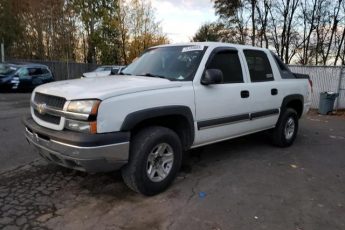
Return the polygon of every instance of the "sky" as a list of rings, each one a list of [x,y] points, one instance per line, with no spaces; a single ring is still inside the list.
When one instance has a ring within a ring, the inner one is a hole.
[[[156,19],[160,22],[164,32],[168,37],[171,43],[185,42],[189,42],[200,26],[206,22],[211,22],[217,19],[214,12],[212,0],[152,0],[152,5],[156,11]]]

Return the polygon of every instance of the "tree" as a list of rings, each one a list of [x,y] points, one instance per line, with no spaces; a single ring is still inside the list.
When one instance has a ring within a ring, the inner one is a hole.
[[[235,16],[239,8],[241,8],[243,5],[241,0],[215,0],[214,3],[214,7],[217,15],[218,15],[223,19],[227,20],[232,17]]]
[[[163,33],[159,22],[155,21],[155,11],[148,0],[104,0],[100,1],[84,0],[0,0],[0,39],[5,41],[7,54],[14,58],[82,61],[92,63],[115,64],[127,64],[144,50],[151,46],[169,42]]]
[[[338,36],[338,45],[335,41],[336,49],[336,54],[334,62],[334,65],[337,65],[338,61],[338,59],[341,59],[341,65],[345,65],[344,58],[345,54],[345,47],[344,43],[345,37],[345,28],[343,28],[343,30],[340,36]],[[342,7],[343,12],[345,12],[345,2],[343,2]],[[344,17],[343,15],[343,19],[344,21]]]
[[[5,14],[0,13],[5,17],[0,19],[0,31],[5,31],[5,37],[10,37],[6,42],[7,54],[12,57],[35,59],[65,59],[68,57],[74,60],[75,56],[74,50],[75,42],[74,36],[76,29],[74,22],[70,17],[70,12],[67,8],[64,0],[47,0],[43,2],[38,0],[15,0],[11,1],[5,0],[1,0],[2,10]]]
[[[219,15],[220,19],[227,27],[232,35],[236,35],[236,31],[240,33],[238,37],[232,40],[236,42],[237,41],[240,43],[245,44],[250,30],[251,32],[251,40],[253,47],[256,43],[256,13],[255,15],[258,0],[237,0],[233,1],[229,0],[215,0],[214,5],[215,10],[217,15]],[[250,7],[251,29],[248,28],[248,21],[246,20],[247,16],[245,12],[248,6]]]
[[[99,8],[101,18],[102,18],[100,25],[96,30],[97,39],[96,43],[97,55],[97,60],[104,64],[108,64],[119,63],[120,59],[119,50],[120,43],[119,38],[119,30],[117,22],[117,16],[116,11],[118,7],[118,3],[115,1],[103,1],[100,10]]]
[[[268,48],[273,47],[277,53],[285,63],[289,63],[293,62],[303,64],[320,64],[325,65],[331,63],[335,65],[343,61],[345,46],[345,1],[341,0],[279,0],[275,1],[271,0],[238,0],[234,1],[226,0],[214,0],[214,7],[220,22],[224,23],[231,40],[237,43],[257,45]],[[247,39],[249,34],[251,34],[251,39]]]
[[[331,33],[329,41],[327,46],[327,50],[324,56],[323,57],[323,63],[325,66],[327,61],[330,53],[331,48],[333,39],[335,35],[338,26],[339,20],[339,13],[341,8],[341,4],[342,0],[338,0],[336,5],[333,11],[332,17],[333,19],[333,21],[331,29]]]
[[[257,3],[257,0],[250,0],[251,7],[251,11],[252,27],[252,46],[255,46],[255,35],[256,37],[255,33],[256,31],[255,18],[255,11]]]
[[[219,21],[224,25],[228,32],[228,41],[243,44],[245,44],[248,36],[248,21],[245,20],[246,17],[244,9],[245,9],[244,5],[244,1],[238,0],[233,1],[231,0],[214,0],[214,7],[217,15],[219,15]]]
[[[4,42],[5,46],[6,52],[10,52],[10,48],[11,49],[13,44],[19,40],[22,36],[22,31],[23,31],[18,15],[17,6],[21,3],[17,1],[19,0],[0,0],[0,43]]]
[[[279,20],[277,26],[283,30],[280,32],[280,50],[277,50],[279,54],[279,56],[286,62],[284,63],[289,63],[289,62],[294,55],[295,54],[295,50],[291,50],[291,44],[292,46],[291,40],[293,34],[299,34],[292,28],[294,28],[292,24],[293,22],[299,1],[300,0],[281,0],[281,2],[278,2],[274,5],[275,15],[277,15],[281,14],[282,16],[281,20]],[[279,31],[276,28],[275,31]],[[296,47],[294,48],[298,48],[300,47]],[[291,54],[292,52],[292,56],[290,56]]]
[[[267,33],[268,21],[269,11],[272,5],[271,0],[265,0],[263,1],[258,1],[256,5],[256,9],[258,14],[258,20],[261,26],[260,30],[257,32],[259,32],[260,42],[260,47],[263,47],[263,42],[265,42],[265,47],[268,48],[269,43]]]
[[[225,28],[223,24],[221,23],[205,23],[200,27],[192,39],[193,42],[213,41],[224,41],[226,38]]]
[[[129,27],[128,29],[130,19],[129,16],[129,8],[127,4],[126,4],[124,0],[120,0],[119,2],[119,6],[116,13],[117,13],[117,24],[119,32],[120,42],[120,54],[121,62],[125,64],[126,65],[128,64],[127,45],[129,42]]]
[[[117,41],[116,40],[117,36],[116,26],[110,23],[115,16],[117,5],[117,1],[111,0],[96,1],[90,0],[70,0],[69,4],[74,11],[79,15],[78,20],[82,22],[84,28],[86,33],[87,43],[87,50],[86,61],[90,63],[96,63],[99,58],[104,62],[108,62],[109,58],[114,60],[109,60],[109,62],[114,61],[115,58],[111,55],[117,55],[114,51],[115,47],[113,40]]]
[[[141,54],[143,51],[152,46],[168,43],[168,39],[164,33],[163,35],[160,23],[155,20],[155,12],[152,7],[151,3],[144,0],[131,0],[128,4],[128,16],[129,18],[127,27],[129,30],[129,35],[130,41],[128,45],[128,51],[127,55],[128,62],[130,62]]]

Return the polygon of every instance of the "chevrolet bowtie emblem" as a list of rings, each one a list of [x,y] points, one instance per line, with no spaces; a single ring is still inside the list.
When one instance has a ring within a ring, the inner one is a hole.
[[[40,104],[38,104],[37,107],[38,112],[43,115],[45,114],[46,108],[46,104],[44,103]]]

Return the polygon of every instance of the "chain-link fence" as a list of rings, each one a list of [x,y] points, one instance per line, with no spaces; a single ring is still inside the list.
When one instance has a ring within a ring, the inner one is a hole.
[[[92,70],[96,69],[98,65],[97,64],[93,64],[77,63],[73,62],[51,61],[31,60],[13,59],[9,59],[5,61],[7,62],[22,63],[36,63],[46,65],[48,66],[54,75],[56,81],[61,80],[65,80],[69,79],[80,78],[81,77],[83,73],[92,71]]]

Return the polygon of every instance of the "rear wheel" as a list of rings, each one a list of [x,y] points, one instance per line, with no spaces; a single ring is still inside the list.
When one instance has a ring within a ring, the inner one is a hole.
[[[149,127],[141,130],[133,137],[131,142],[129,163],[122,169],[122,176],[126,184],[133,190],[148,196],[157,194],[165,190],[172,182],[175,178],[181,166],[182,154],[182,147],[181,142],[177,134],[173,131],[164,127],[154,126],[156,127]]]
[[[298,130],[298,117],[297,113],[294,109],[288,108],[287,109],[283,111],[278,121],[276,126],[273,130],[272,135],[273,144],[280,147],[287,147],[292,145],[296,137]]]

